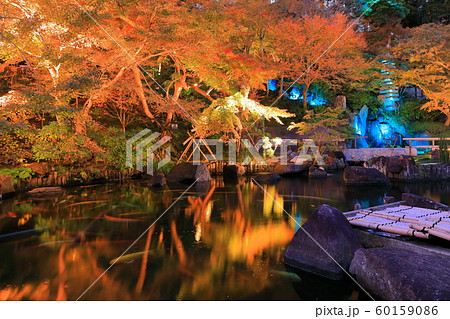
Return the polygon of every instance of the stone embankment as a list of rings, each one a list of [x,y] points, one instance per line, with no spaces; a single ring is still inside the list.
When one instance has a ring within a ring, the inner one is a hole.
[[[416,163],[413,157],[407,156],[393,156],[389,157],[381,156],[372,158],[365,163],[365,167],[373,168],[384,174],[391,180],[412,181],[441,180],[450,180],[450,163],[438,164],[420,164]]]

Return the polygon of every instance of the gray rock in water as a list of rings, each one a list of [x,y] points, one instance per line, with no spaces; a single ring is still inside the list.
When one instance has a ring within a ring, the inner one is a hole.
[[[402,200],[406,202],[407,205],[425,208],[433,209],[450,210],[450,207],[446,205],[439,203],[424,197],[409,193],[403,193],[402,196]]]
[[[408,156],[391,156],[393,157],[388,157],[385,159],[386,171],[389,173],[395,174],[399,174],[403,172],[409,168],[415,166],[415,162],[413,158]]]
[[[16,190],[14,188],[12,176],[8,175],[0,175],[0,194],[7,194],[12,193]]]
[[[346,184],[351,185],[389,185],[390,181],[388,177],[374,168],[368,168],[356,166],[350,166],[344,169],[344,180]]]
[[[209,182],[211,179],[210,173],[208,167],[204,164],[195,165],[191,163],[181,163],[174,166],[170,171],[166,178],[169,183],[192,183],[197,180],[200,183],[205,182]]]
[[[307,171],[307,170],[309,166],[308,164],[302,164],[296,165],[298,164],[291,163],[283,164],[279,163],[275,166],[274,171],[274,173],[276,173],[282,176],[297,175]]]
[[[344,215],[336,208],[326,205],[320,205],[311,215],[303,226],[296,233],[286,249],[284,256],[284,260],[287,265],[306,271],[333,279],[341,279],[345,277],[345,273],[343,269],[348,269],[354,254],[361,246],[360,240]]]
[[[358,282],[364,287],[374,294],[386,300],[450,300],[450,273],[446,270],[450,269],[450,260],[444,257],[431,255],[419,255],[408,250],[391,248],[373,248],[369,249],[359,249],[356,253],[350,267],[350,272],[355,275]]]
[[[309,168],[308,175],[310,177],[316,178],[327,177],[328,174],[323,168],[319,167],[312,166]]]
[[[36,188],[31,190],[27,192],[27,195],[34,197],[41,197],[56,196],[62,193],[63,189],[60,187],[39,187],[41,188]]]
[[[387,157],[386,160],[386,167],[387,171],[391,173],[398,174],[402,172],[404,170],[405,166],[405,159],[402,157],[398,156],[394,156],[392,157]]]
[[[391,196],[386,196],[384,197],[383,198],[383,204],[387,204],[396,202],[395,197]]]
[[[237,165],[225,165],[223,168],[223,174],[224,178],[236,178],[245,174],[245,169],[243,166]]]
[[[166,185],[166,179],[164,173],[160,172],[155,172],[153,176],[150,178],[149,183],[151,186],[156,187],[161,187]]]
[[[269,174],[271,173],[261,173],[263,174],[258,174],[253,177],[252,179],[253,181],[258,183],[259,184],[273,184],[278,182],[281,178],[281,177],[279,174],[275,173]]]
[[[334,158],[338,159],[342,159],[342,160],[346,161],[346,157],[344,153],[340,151],[330,151],[328,154],[328,156]]]

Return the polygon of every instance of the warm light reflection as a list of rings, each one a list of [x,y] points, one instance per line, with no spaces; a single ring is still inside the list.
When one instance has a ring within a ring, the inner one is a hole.
[[[85,296],[85,300],[193,300],[219,300],[228,295],[232,299],[249,299],[272,288],[282,293],[291,287],[289,280],[281,284],[273,276],[283,265],[283,250],[294,235],[295,230],[306,221],[313,209],[323,203],[344,205],[351,195],[346,193],[346,189],[337,185],[338,181],[331,177],[325,181],[283,180],[278,184],[264,186],[266,193],[250,181],[241,181],[235,185],[213,183],[207,192],[193,192],[178,202],[168,214],[157,222],[97,283]],[[94,194],[82,188],[71,189],[58,200],[33,202],[28,213],[17,213],[17,220],[3,214],[0,222],[9,221],[16,227],[21,217],[29,221],[21,226],[44,230],[38,235],[20,239],[20,243],[2,243],[1,257],[5,265],[0,270],[3,285],[0,285],[0,300],[74,300],[110,266],[110,261],[116,259],[179,195],[176,191],[157,192],[130,183],[119,186],[100,186]],[[360,202],[373,203],[372,194],[356,193]],[[436,200],[442,200],[428,187],[424,194]],[[105,212],[118,219],[112,221],[103,217]],[[9,205],[8,198],[4,203],[5,208]]]
[[[201,223],[199,223],[196,225],[195,240],[196,242],[200,242],[201,241],[202,231]]]

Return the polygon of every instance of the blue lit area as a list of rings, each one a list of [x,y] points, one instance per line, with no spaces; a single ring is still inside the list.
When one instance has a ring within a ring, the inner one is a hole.
[[[269,79],[268,82],[268,90],[271,91],[277,91],[277,80]]]
[[[372,111],[365,105],[354,118],[352,124],[355,130],[355,136],[367,136],[367,139],[357,139],[357,148],[378,147],[397,147],[402,145],[403,139],[406,135],[406,128],[404,122],[394,114],[390,113],[381,113]]]
[[[363,106],[357,115],[355,115],[352,125],[354,127],[355,131],[355,136],[364,137],[362,136],[367,136],[367,120],[369,112],[369,108],[367,106]],[[367,139],[357,139],[356,144],[357,142],[357,148],[365,148],[369,147],[369,145],[367,141]]]
[[[327,100],[319,96],[313,96],[315,97],[308,101],[311,106],[318,106],[327,104]]]
[[[369,125],[368,135],[370,144],[374,147],[384,147],[388,146],[392,147],[401,146],[403,142],[403,138],[406,133],[406,129],[404,124],[396,115],[390,115],[385,117],[380,116],[375,120],[370,122]]]
[[[421,133],[411,134],[407,134],[406,137],[421,138],[428,138],[431,136],[424,132],[419,132]],[[411,146],[426,146],[430,145],[431,142],[427,141],[411,141]],[[432,149],[430,148],[417,148],[417,152],[419,156],[420,155],[426,153]],[[409,146],[409,141],[408,144]]]
[[[307,101],[310,106],[317,106],[326,105],[328,101],[324,98],[323,91],[313,84],[308,91],[307,97]],[[303,101],[303,85],[297,85],[284,92],[284,94],[289,100]],[[270,91],[277,91],[278,89],[277,87],[278,81],[273,79],[269,79],[267,83],[268,89]]]
[[[307,97],[307,101],[310,106],[318,106],[327,104],[328,101],[323,97],[323,92],[318,88],[314,86],[313,85],[309,91],[308,90]],[[303,87],[301,86],[299,87],[293,87],[289,92],[284,94],[291,100],[294,100],[303,101],[303,93],[302,95]]]
[[[379,97],[382,101],[383,105],[385,111],[392,111],[397,109],[397,103],[399,100],[399,96],[398,87],[394,83],[394,78],[395,76],[393,70],[396,66],[394,61],[391,59],[380,60],[384,64],[385,68],[380,71],[383,77]]]
[[[287,94],[289,99],[294,100],[302,100],[303,98],[299,89],[295,87]]]

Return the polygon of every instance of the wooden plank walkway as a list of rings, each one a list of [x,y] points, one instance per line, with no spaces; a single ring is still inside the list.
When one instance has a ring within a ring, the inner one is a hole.
[[[450,241],[450,211],[446,211],[422,208],[405,205],[400,202],[395,205],[387,205],[354,211],[345,214],[350,223],[355,226],[383,231],[396,234],[428,239],[430,235]]]

